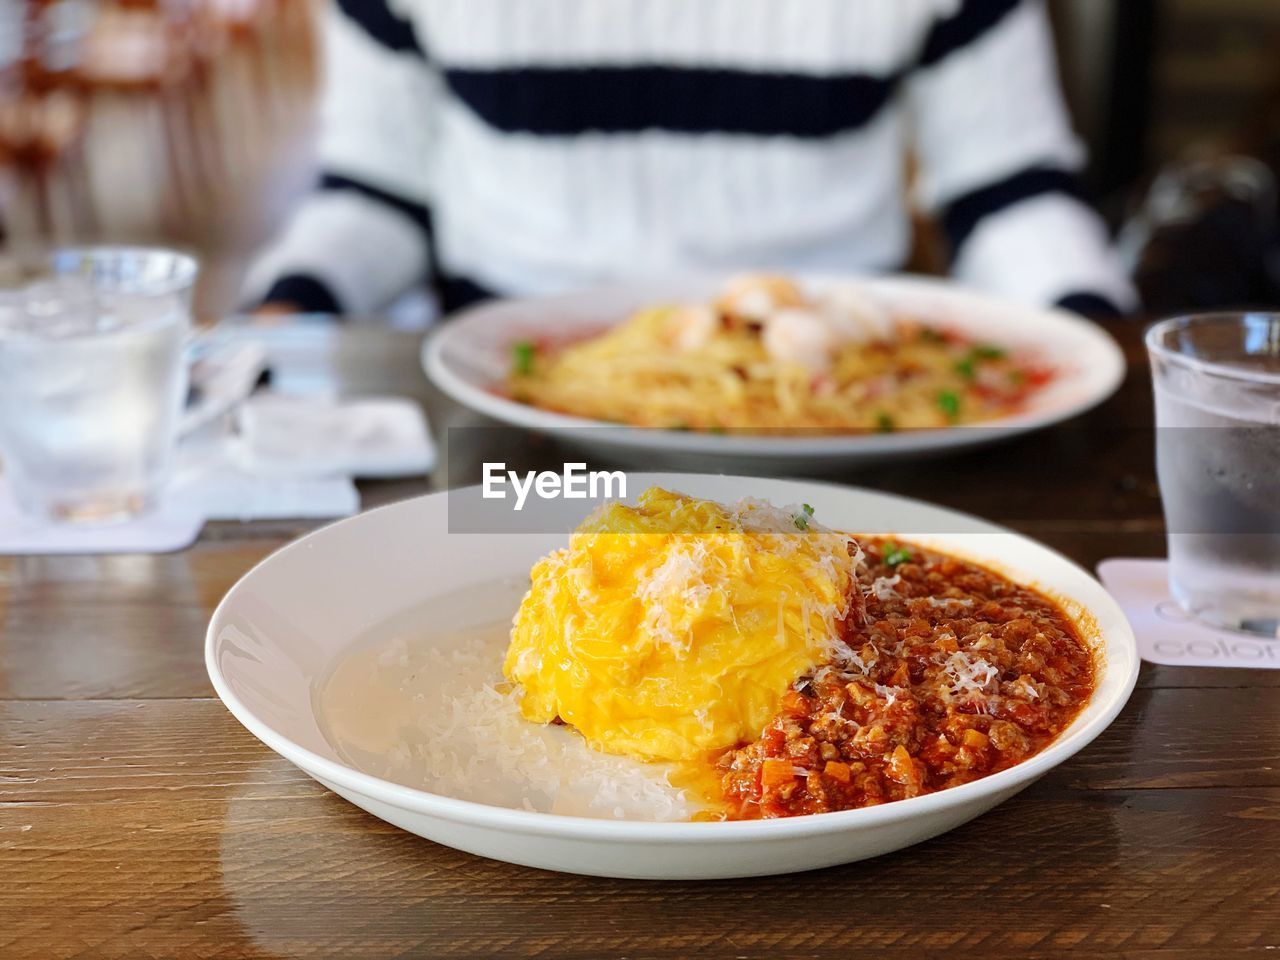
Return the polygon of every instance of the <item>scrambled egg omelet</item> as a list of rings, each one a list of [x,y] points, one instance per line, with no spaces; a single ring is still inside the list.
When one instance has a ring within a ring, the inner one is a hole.
[[[653,487],[640,496],[636,507],[608,504],[580,526],[566,548],[553,552],[533,566],[531,587],[515,618],[503,673],[521,687],[521,711],[530,722],[571,724],[597,749],[647,760],[689,760],[756,739],[775,714],[786,691],[839,646],[844,622],[858,598],[855,568],[857,546],[850,537],[820,527],[807,505],[781,509],[750,499],[729,507]]]

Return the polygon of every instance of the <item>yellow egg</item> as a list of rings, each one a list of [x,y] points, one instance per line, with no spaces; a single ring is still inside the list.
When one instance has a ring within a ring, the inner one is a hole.
[[[804,507],[779,509],[750,499],[729,507],[654,488],[639,496],[637,506],[610,505],[579,526],[568,546],[540,560],[532,569],[532,585],[516,616],[504,668],[505,676],[522,686],[522,713],[530,721],[546,723],[558,718],[578,729],[593,747],[649,760],[686,760],[757,738],[794,682],[826,658],[838,637],[854,591],[854,544],[850,537],[821,528]]]

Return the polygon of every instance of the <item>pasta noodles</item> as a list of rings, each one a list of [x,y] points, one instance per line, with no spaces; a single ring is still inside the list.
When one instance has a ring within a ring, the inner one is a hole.
[[[513,398],[540,408],[586,418],[641,427],[737,433],[862,433],[935,428],[986,421],[1015,412],[1051,374],[992,345],[974,343],[950,331],[886,315],[854,290],[839,298],[810,299],[784,278],[760,277],[736,281],[714,304],[661,306],[642,310],[616,327],[590,339],[559,347],[523,342],[514,346],[514,364],[506,385]]]

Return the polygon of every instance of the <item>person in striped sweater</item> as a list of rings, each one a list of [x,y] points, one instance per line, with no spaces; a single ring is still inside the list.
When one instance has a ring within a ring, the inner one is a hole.
[[[1061,101],[1047,16],[1038,0],[334,0],[327,29],[328,81],[321,148],[323,179],[251,273],[250,296],[278,308],[356,313],[377,312],[406,290],[429,280],[446,312],[486,296],[540,293],[665,272],[749,270],[883,272],[903,268],[911,243],[909,195],[944,228],[957,280],[1018,301],[1060,305],[1090,314],[1119,314],[1137,306],[1132,288],[1113,256],[1103,222],[1079,197],[1076,174],[1084,158]],[[907,152],[915,158],[916,176],[907,184]]]

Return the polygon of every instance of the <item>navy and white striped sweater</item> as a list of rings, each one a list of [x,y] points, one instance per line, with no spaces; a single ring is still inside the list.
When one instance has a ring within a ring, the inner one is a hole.
[[[430,276],[451,308],[486,291],[504,294],[547,292],[633,275],[674,271],[769,268],[839,272],[887,271],[902,267],[911,242],[904,157],[911,148],[919,162],[916,199],[946,226],[958,279],[1021,301],[1130,309],[1132,289],[1113,259],[1101,220],[1076,198],[1074,174],[1083,160],[1058,91],[1047,20],[1040,0],[339,0],[331,14],[328,32],[329,72],[321,150],[326,176],[252,274],[251,292],[317,309],[370,312]]]

